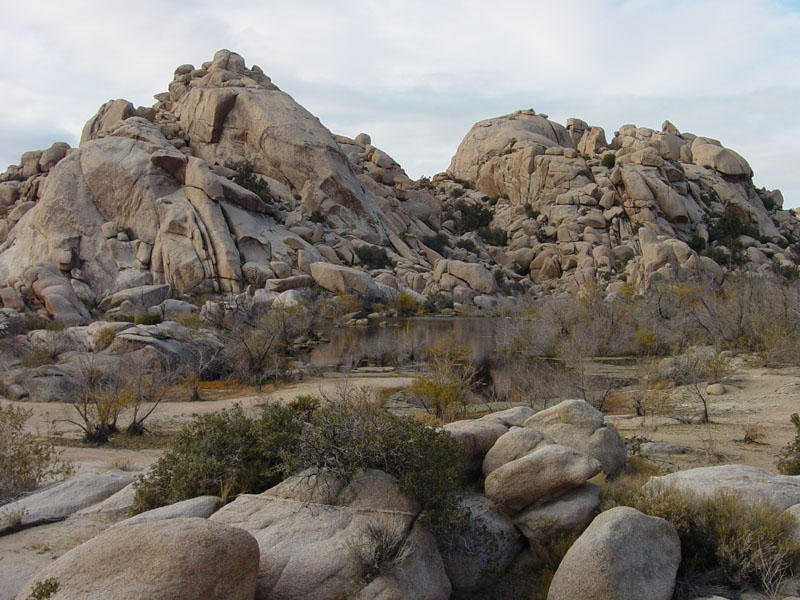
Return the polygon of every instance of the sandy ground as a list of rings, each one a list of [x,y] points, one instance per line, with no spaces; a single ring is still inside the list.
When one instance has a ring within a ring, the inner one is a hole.
[[[686,395],[681,399],[682,389],[666,392],[666,400],[653,399],[649,407],[645,400],[645,417],[633,417],[629,409],[607,416],[607,420],[613,423],[624,437],[637,436],[642,439],[675,443],[685,447],[687,452],[681,455],[648,455],[649,459],[668,469],[675,470],[715,464],[740,463],[756,466],[775,473],[778,456],[788,442],[794,438],[795,430],[789,419],[792,413],[800,412],[800,368],[771,369],[742,366],[737,369],[735,375],[725,382],[726,394],[719,396],[707,396],[711,424],[681,424],[669,415],[699,410],[701,404],[696,400],[687,401],[692,391],[684,388]],[[749,427],[756,432],[756,443],[744,442],[745,430]]]

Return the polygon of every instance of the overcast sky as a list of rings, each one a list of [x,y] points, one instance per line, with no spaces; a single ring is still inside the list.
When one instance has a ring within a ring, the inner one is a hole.
[[[134,2],[79,0],[3,2],[0,51],[5,60],[0,76],[0,168],[17,162],[22,151],[43,148],[60,139],[76,146],[84,122],[109,98],[125,98],[137,105],[152,105],[152,94],[165,91],[176,65],[209,61],[217,49],[228,48],[243,55],[248,65],[259,64],[275,83],[318,117],[331,131],[353,137],[364,130],[414,178],[445,170],[460,141],[473,122],[530,107],[561,123],[571,116],[605,128],[608,138],[626,122],[657,129],[668,118],[681,130],[716,138],[745,157],[754,169],[756,185],[782,189],[788,207],[800,205],[800,0],[573,0],[418,1],[414,0],[238,1],[226,7],[219,1],[138,0]]]

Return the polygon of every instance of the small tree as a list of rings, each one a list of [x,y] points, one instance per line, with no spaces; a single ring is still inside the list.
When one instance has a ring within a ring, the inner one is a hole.
[[[201,400],[200,391],[200,384],[214,369],[224,349],[224,345],[210,332],[204,329],[187,329],[178,339],[182,343],[185,353],[182,358],[179,366],[180,380],[189,391],[191,401]]]
[[[177,380],[177,374],[169,369],[160,355],[148,356],[133,353],[125,357],[127,368],[127,386],[131,393],[132,413],[130,422],[126,429],[127,435],[142,435],[148,431],[144,423],[153,413],[166,396],[169,389]]]

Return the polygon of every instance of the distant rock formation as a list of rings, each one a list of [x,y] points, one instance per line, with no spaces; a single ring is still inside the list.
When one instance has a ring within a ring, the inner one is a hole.
[[[336,291],[366,293],[388,301],[403,291],[420,302],[432,294],[464,305],[489,306],[501,295],[584,289],[587,284],[601,282],[611,294],[625,283],[642,290],[659,280],[719,281],[733,263],[754,271],[797,265],[800,222],[792,211],[783,210],[781,192],[754,189],[748,162],[716,141],[680,132],[667,121],[659,132],[626,124],[608,143],[603,129],[572,118],[564,127],[529,109],[478,123],[464,137],[447,172],[414,183],[393,159],[374,146],[366,133],[352,139],[330,133],[313,115],[276,87],[257,65],[248,68],[240,55],[223,49],[199,68],[183,64],[152,107],[134,107],[128,100],[110,100],[86,123],[77,150],[60,142],[43,151],[27,152],[0,176],[0,286],[0,298],[7,309],[37,310],[70,322],[88,321],[90,311],[108,306],[112,295],[163,283],[172,297],[187,299],[198,294],[246,294],[267,299],[298,286],[279,283],[284,280],[331,289],[331,268],[311,268],[317,262],[358,271],[340,271]],[[724,218],[738,227],[726,238],[714,238]],[[47,286],[34,284],[32,267],[47,278]],[[385,253],[385,264],[372,264],[368,257]],[[470,210],[481,217],[481,224],[466,217]]]

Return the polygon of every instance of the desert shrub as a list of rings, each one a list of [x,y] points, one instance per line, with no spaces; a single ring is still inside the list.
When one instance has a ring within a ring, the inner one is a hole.
[[[705,239],[695,234],[688,243],[689,247],[694,251],[699,253],[706,249],[706,243]]]
[[[365,244],[354,248],[356,254],[360,261],[369,269],[381,269],[389,266],[390,262],[384,248]]]
[[[101,328],[95,339],[95,349],[99,351],[105,350],[112,344],[116,336],[116,328],[109,326]]]
[[[426,410],[440,418],[450,420],[463,413],[469,393],[476,385],[476,371],[465,349],[456,347],[454,341],[444,341],[432,346],[428,350],[426,367],[423,374],[415,378],[411,390],[419,398]]]
[[[453,300],[451,295],[438,291],[440,292],[429,292],[426,296],[430,305],[436,310],[443,310],[452,309],[454,305]]]
[[[488,244],[494,246],[507,246],[507,232],[501,229],[488,226],[478,228],[477,231],[478,235]]]
[[[448,239],[447,235],[442,232],[439,232],[434,235],[428,236],[424,236],[421,241],[427,246],[432,249],[441,254],[448,245]]]
[[[280,482],[286,473],[285,456],[293,452],[308,420],[317,407],[317,402],[307,397],[301,397],[287,405],[273,404],[265,406],[263,412],[256,418],[247,417],[239,404],[225,411],[200,416],[184,427],[168,452],[146,473],[139,477],[135,485],[136,490],[133,511],[140,512],[201,495],[217,495],[227,500],[241,493],[259,492]]]
[[[310,222],[319,224],[320,223],[325,223],[326,219],[325,215],[319,210],[313,210],[308,218]]]
[[[358,562],[362,572],[362,578],[366,583],[380,576],[386,575],[403,566],[414,550],[414,543],[407,537],[405,523],[384,515],[384,518],[372,520],[368,523],[359,537],[352,538],[347,544],[348,548]]]
[[[33,586],[31,593],[26,600],[48,600],[59,590],[59,584],[56,578],[48,578],[44,580],[36,582]]]
[[[488,226],[491,222],[493,218],[492,211],[483,205],[476,203],[469,203],[463,200],[461,200],[455,203],[454,208],[461,213],[460,219],[458,220],[457,227],[461,233],[466,233],[472,231],[477,231],[479,228]]]
[[[535,219],[542,213],[532,208],[534,207],[529,203],[525,203],[524,206],[525,213],[528,218]]]
[[[23,354],[21,362],[23,366],[27,368],[35,368],[56,363],[57,361],[57,356],[52,350],[52,349],[41,343],[35,343]]]
[[[795,435],[794,439],[787,443],[780,455],[777,465],[778,472],[785,475],[800,475],[800,415],[794,412],[791,416],[791,421],[795,429]]]
[[[205,321],[199,313],[195,312],[189,312],[177,315],[172,319],[187,329],[199,329],[205,325]]]
[[[446,432],[427,427],[416,421],[395,416],[378,407],[364,403],[338,402],[315,411],[299,440],[290,462],[290,471],[295,473],[310,468],[325,469],[345,479],[364,469],[379,469],[395,477],[401,489],[419,502],[423,509],[430,512],[428,519],[434,522],[453,507],[453,494],[458,485],[462,459],[458,442]]]
[[[416,312],[420,307],[414,297],[410,293],[403,291],[398,295],[394,301],[395,308],[402,314],[410,314]]]
[[[469,252],[475,252],[476,248],[475,243],[470,239],[460,239],[456,241],[455,246],[457,248],[461,248]]]
[[[32,411],[10,405],[6,407],[0,407],[0,505],[22,492],[34,489],[45,480],[66,476],[72,472],[72,467],[69,462],[62,461],[51,443],[36,438],[33,434],[24,431],[25,424],[32,415]]]
[[[162,319],[161,315],[157,314],[146,313],[144,314],[136,315],[134,318],[134,323],[137,325],[155,325],[161,323]]]
[[[700,581],[707,585],[723,585],[741,589],[747,585],[755,585],[770,591],[790,572],[793,561],[800,556],[800,548],[793,537],[794,519],[767,502],[746,503],[729,494],[721,493],[705,498],[667,486],[650,485],[638,488],[642,478],[627,484],[617,485],[612,494],[604,490],[604,509],[614,505],[629,505],[646,514],[666,519],[675,526],[681,541],[681,563],[679,567],[677,597],[698,593],[693,582]]]
[[[616,155],[610,152],[603,155],[602,160],[602,166],[610,169],[614,167],[616,163]]]
[[[237,165],[236,169],[237,173],[233,180],[238,185],[258,195],[263,200],[268,201],[272,200],[268,183],[259,175],[253,171],[253,164],[249,161],[243,161]]]

